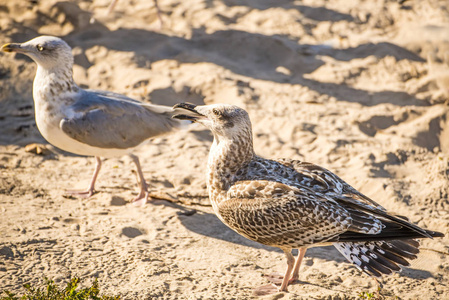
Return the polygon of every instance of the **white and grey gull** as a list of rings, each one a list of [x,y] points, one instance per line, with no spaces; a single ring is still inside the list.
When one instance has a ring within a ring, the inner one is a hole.
[[[187,103],[181,103],[174,106],[177,113],[174,118],[200,123],[212,131],[214,138],[210,151],[207,168],[207,187],[213,209],[219,219],[236,232],[254,241],[282,249],[287,259],[287,270],[279,282],[282,286],[266,285],[255,290],[258,295],[287,290],[287,285],[298,279],[300,265],[308,247],[333,244],[340,253],[364,272],[375,277],[401,270],[401,266],[409,266],[408,260],[417,258],[419,242],[414,239],[421,238],[443,237],[442,233],[423,229],[401,217],[390,214],[380,205],[356,190],[336,175],[328,170],[313,164],[289,159],[266,159],[256,155],[253,146],[251,122],[246,111],[234,105],[222,104],[198,106]],[[291,249],[300,249],[296,262]]]
[[[104,91],[82,89],[74,81],[72,74],[74,61],[70,46],[60,38],[51,36],[40,36],[24,43],[11,43],[3,45],[1,50],[7,52],[14,52],[24,54],[31,58],[37,65],[37,69],[33,85],[33,94],[36,124],[43,137],[51,144],[63,150],[80,155],[95,156],[96,164],[94,173],[87,189],[79,191],[68,191],[68,193],[85,197],[89,197],[95,192],[95,183],[101,167],[101,157],[109,158],[125,155],[129,155],[136,166],[140,188],[139,195],[134,199],[135,203],[145,203],[148,196],[148,188],[137,156],[131,153],[132,150],[150,138],[171,132],[175,129],[184,126],[186,122],[171,118],[172,114],[171,107],[158,105],[144,104],[120,94]]]

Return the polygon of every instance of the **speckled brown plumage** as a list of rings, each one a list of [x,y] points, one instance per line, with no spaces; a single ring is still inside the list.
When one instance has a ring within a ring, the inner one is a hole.
[[[218,217],[228,226],[243,236],[263,244],[280,248],[286,253],[288,266],[280,289],[285,291],[289,281],[297,279],[299,267],[306,248],[331,242],[346,258],[368,274],[378,276],[400,270],[400,266],[408,265],[407,259],[414,259],[419,251],[419,243],[414,238],[442,236],[441,233],[424,230],[402,218],[388,214],[384,208],[369,198],[360,193],[332,172],[310,163],[287,159],[271,160],[257,156],[253,149],[251,123],[246,111],[235,106],[223,104],[200,106],[182,103],[174,107],[188,113],[175,115],[176,118],[190,120],[203,124],[213,132],[214,139],[209,156],[207,171],[207,184],[213,208]],[[293,268],[294,259],[290,251],[295,248],[301,249],[298,261]]]

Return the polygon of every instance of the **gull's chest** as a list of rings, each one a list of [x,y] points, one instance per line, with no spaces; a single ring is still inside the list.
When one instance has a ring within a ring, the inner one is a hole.
[[[47,141],[56,146],[65,150],[68,148],[64,145],[69,141],[65,141],[69,138],[63,133],[60,127],[60,123],[62,119],[70,117],[73,112],[70,107],[70,103],[67,99],[71,96],[64,93],[57,95],[45,86],[41,86],[40,89],[34,89],[33,94],[35,106],[35,116],[36,124],[41,134]]]
[[[35,115],[37,125],[42,134],[47,131],[51,128],[55,126],[59,128],[59,123],[64,117],[64,104],[62,104],[55,98],[45,94],[41,93],[35,94],[34,92]]]

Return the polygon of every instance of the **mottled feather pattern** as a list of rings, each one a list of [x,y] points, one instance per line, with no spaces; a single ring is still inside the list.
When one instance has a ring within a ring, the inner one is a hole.
[[[345,207],[345,210],[350,214],[352,221],[351,225],[349,229],[351,231],[366,234],[376,234],[380,233],[384,226],[381,220],[370,214],[360,211]]]
[[[334,174],[325,169],[309,163],[291,160],[271,160],[262,158],[252,153],[252,140],[245,137],[245,133],[239,138],[234,138],[228,147],[213,145],[208,165],[209,181],[209,191],[214,207],[223,221],[229,226],[241,234],[258,241],[269,240],[271,246],[274,240],[282,246],[289,244],[293,247],[299,247],[308,246],[325,240],[325,235],[329,239],[340,233],[350,230],[361,233],[377,234],[382,228],[382,222],[371,214],[358,211],[340,204],[334,200],[335,196],[345,198],[353,189],[346,183]],[[248,220],[249,209],[242,213],[241,201],[246,201],[240,199],[254,199],[253,202],[258,203],[263,199],[264,207],[270,207],[263,212],[269,215],[270,211],[280,211],[289,217],[286,219],[273,217],[277,226],[272,228],[278,230],[277,237],[273,238],[274,233],[268,230],[263,231],[263,220],[257,217],[257,213]],[[361,202],[351,198],[351,201],[375,211],[380,208],[371,206],[369,201]],[[296,225],[297,229],[297,241],[292,242],[290,235]],[[239,204],[234,214],[229,213],[233,206]],[[318,214],[321,210],[331,213],[325,216]],[[311,233],[303,241],[303,232]],[[255,235],[254,225],[260,226]],[[291,205],[287,208],[284,204],[286,200]],[[284,234],[286,241],[280,239]],[[344,218],[344,227],[340,224]],[[328,234],[323,234],[326,230],[330,230]],[[295,210],[290,211],[292,204]],[[285,226],[284,222],[291,223]],[[315,227],[322,228],[318,231]]]
[[[316,173],[308,172],[300,172],[276,161],[264,159],[256,156],[247,166],[239,170],[233,178],[236,182],[229,188],[226,195],[227,199],[238,198],[246,198],[269,197],[273,199],[290,196],[299,198],[306,197],[314,200],[317,206],[320,206],[321,202],[331,202],[326,205],[344,212],[351,217],[347,220],[351,223],[351,230],[363,233],[367,233],[374,234],[380,232],[382,225],[381,221],[369,214],[360,212],[352,209],[350,213],[341,206],[334,202],[332,198],[329,198],[330,194],[336,194],[343,189],[343,183],[339,181],[331,176],[327,176],[328,180]],[[323,175],[331,172],[322,168],[317,168],[314,164],[304,163],[308,171],[312,168],[315,170],[319,169]],[[323,190],[328,191],[328,193],[322,193]],[[301,162],[289,161],[298,164]],[[320,186],[317,188],[318,182]]]
[[[386,210],[382,206],[359,192],[335,174],[324,168],[311,163],[288,159],[280,159],[275,161],[277,161],[294,170],[294,173],[302,174],[300,176],[306,178],[306,180],[300,182],[301,185],[306,185],[318,192],[327,193],[334,195],[338,195],[345,199],[360,204],[366,204],[367,206],[376,208],[382,210]]]
[[[420,233],[424,236],[429,236],[426,231],[413,224],[386,213],[385,209],[376,202],[357,191],[352,187],[336,175],[326,169],[310,163],[287,159],[271,160],[255,157],[254,160],[256,163],[251,162],[248,166],[253,171],[249,171],[252,177],[257,179],[266,178],[270,180],[280,180],[287,185],[298,188],[303,190],[308,188],[314,191],[312,197],[319,196],[355,213],[351,216],[354,218],[353,226],[349,230],[372,234],[379,233],[383,227],[382,220],[393,220]],[[257,166],[264,164],[264,174],[268,170],[268,175],[263,175],[257,174]],[[281,167],[277,164],[281,164],[284,168]],[[363,214],[362,220],[359,218]]]
[[[226,224],[241,234],[251,239],[270,246],[298,248],[325,241],[347,230],[351,223],[351,218],[344,210],[331,205],[327,202],[315,201],[305,196],[296,196],[287,197],[278,197],[276,202],[268,198],[254,198],[250,199],[238,198],[234,198],[224,201],[219,204],[218,209],[220,215]]]
[[[217,215],[230,227],[239,233],[253,240],[269,245],[295,248],[308,246],[328,240],[350,229],[360,232],[378,233],[382,227],[381,222],[368,214],[357,214],[357,222],[353,222],[353,217],[345,208],[334,201],[330,195],[343,193],[343,183],[336,178],[328,175],[328,171],[304,162],[305,171],[299,172],[294,167],[301,163],[294,161],[277,161],[264,159],[253,154],[251,139],[239,138],[234,138],[228,149],[216,145],[212,146],[208,167],[209,191]],[[267,219],[271,219],[272,225],[267,225]],[[310,171],[319,169],[320,173]]]

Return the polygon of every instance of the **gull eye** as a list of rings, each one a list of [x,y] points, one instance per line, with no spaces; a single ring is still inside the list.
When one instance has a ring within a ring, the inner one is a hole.
[[[214,114],[218,116],[221,115],[220,111],[219,110],[214,108],[212,111]]]
[[[41,45],[37,45],[36,47],[39,52],[42,52],[44,49],[45,48]]]

